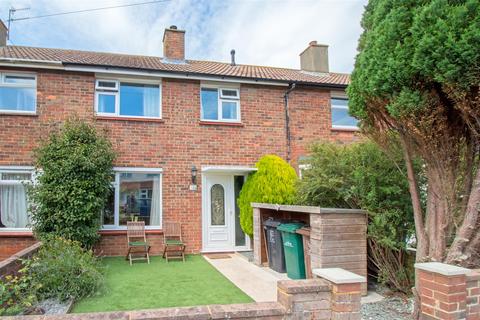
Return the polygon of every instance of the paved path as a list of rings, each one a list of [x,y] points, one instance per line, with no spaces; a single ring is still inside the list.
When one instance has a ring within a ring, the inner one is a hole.
[[[277,299],[277,281],[279,280],[288,279],[287,275],[278,273],[268,268],[261,268],[249,262],[238,254],[230,254],[231,258],[225,259],[209,259],[208,257],[204,256],[207,261],[209,262],[219,271],[239,288],[257,302],[276,301]]]
[[[269,268],[265,268],[259,267],[250,262],[244,257],[237,253],[229,254],[232,258],[222,259],[211,259],[205,256],[203,257],[216,268],[220,272],[239,288],[257,302],[277,301],[277,280],[289,279],[286,274],[281,274],[276,272]],[[370,290],[367,296],[362,297],[362,304],[381,301],[384,297]]]

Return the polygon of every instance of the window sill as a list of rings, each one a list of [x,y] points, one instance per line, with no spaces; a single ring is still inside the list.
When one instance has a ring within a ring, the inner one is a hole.
[[[38,117],[38,114],[35,112],[29,113],[31,112],[23,112],[5,111],[0,111],[0,116],[19,116],[34,117]]]
[[[125,235],[127,234],[127,230],[125,229],[103,229],[98,232],[101,235]],[[163,234],[163,230],[161,229],[146,229],[145,232],[147,235],[150,234]]]
[[[15,231],[11,229],[7,230],[1,230],[0,228],[0,238],[3,237],[33,237],[33,232],[31,231],[27,231],[23,230]]]
[[[151,118],[131,117],[125,117],[105,116],[101,116],[97,115],[96,118],[98,120],[105,120],[124,121],[128,121],[147,122],[151,122],[164,123],[164,120],[160,118]]]
[[[360,131],[360,128],[356,127],[348,127],[336,126],[332,126],[331,130],[333,131],[337,131],[352,132],[356,132]]]
[[[230,122],[212,121],[200,121],[199,124],[202,125],[210,126],[211,125],[228,126],[240,127],[244,127],[244,124],[240,122]]]

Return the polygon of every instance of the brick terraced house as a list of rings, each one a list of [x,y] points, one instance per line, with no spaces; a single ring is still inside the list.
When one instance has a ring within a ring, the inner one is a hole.
[[[241,230],[236,199],[247,175],[254,170],[254,163],[264,154],[277,154],[290,162],[299,171],[299,160],[306,156],[308,144],[318,140],[345,143],[356,139],[356,120],[348,116],[345,91],[350,75],[328,72],[328,47],[313,42],[300,54],[301,70],[235,64],[233,51],[231,63],[185,60],[185,32],[172,26],[164,31],[164,57],[156,57],[6,45],[6,29],[2,23],[0,34],[0,260],[34,242],[29,226],[26,195],[22,182],[32,179],[34,149],[52,128],[73,117],[94,122],[99,129],[106,130],[118,154],[115,166],[115,181],[112,185],[112,196],[104,211],[99,248],[105,255],[123,255],[126,251],[126,222],[134,216],[145,222],[153,253],[162,251],[162,221],[180,221],[188,252],[213,252],[250,249],[250,241]]]

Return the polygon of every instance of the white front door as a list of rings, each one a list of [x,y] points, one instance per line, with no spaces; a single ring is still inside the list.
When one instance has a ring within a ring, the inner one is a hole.
[[[204,251],[233,251],[234,247],[234,215],[235,207],[233,187],[233,177],[230,175],[207,175],[204,186],[203,225],[203,242]]]

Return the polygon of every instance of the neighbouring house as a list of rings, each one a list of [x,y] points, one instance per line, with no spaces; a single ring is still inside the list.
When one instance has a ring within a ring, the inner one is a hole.
[[[357,139],[356,121],[348,115],[345,89],[349,81],[349,75],[329,72],[328,47],[314,41],[300,54],[301,70],[236,64],[233,50],[230,63],[191,60],[185,59],[185,32],[174,26],[165,29],[163,37],[163,56],[145,56],[6,45],[6,27],[0,24],[0,260],[34,242],[29,226],[25,191],[22,182],[32,179],[33,150],[51,129],[73,116],[95,122],[96,126],[107,131],[118,155],[110,200],[104,211],[99,248],[105,255],[123,255],[126,251],[125,222],[135,216],[146,222],[149,240],[153,246],[153,253],[159,253],[162,248],[162,221],[178,221],[182,223],[188,252],[206,252],[244,250],[251,248],[250,240],[241,230],[236,199],[248,174],[253,171],[255,162],[264,154],[276,154],[287,160],[299,171],[299,160],[307,156],[307,146],[314,140],[349,142]]]

